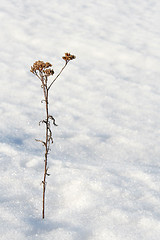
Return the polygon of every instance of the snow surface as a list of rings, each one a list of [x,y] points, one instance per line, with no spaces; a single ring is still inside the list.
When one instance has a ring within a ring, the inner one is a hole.
[[[0,177],[0,240],[37,240],[158,240],[160,235],[160,116],[159,112],[160,104],[160,0],[154,0],[101,0],[97,1],[53,0],[44,1],[40,0],[0,0],[0,23],[1,27],[0,54],[1,83],[0,106],[0,156],[1,160]],[[42,96],[42,91],[39,80],[30,73],[30,66],[37,60],[50,61],[53,65],[54,69],[57,74],[65,62],[61,58],[65,52],[70,52],[78,57],[69,63],[62,76],[55,83],[50,91],[50,112],[55,117],[58,127],[54,128],[54,142],[49,158],[49,168],[51,175],[48,179],[46,201],[46,220],[41,220],[42,197],[43,157],[43,147],[33,139],[43,137],[44,126],[38,126],[38,122],[45,117],[44,106],[41,102]]]

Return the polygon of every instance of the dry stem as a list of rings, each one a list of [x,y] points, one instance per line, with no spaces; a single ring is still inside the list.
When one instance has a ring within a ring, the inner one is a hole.
[[[37,140],[35,141],[41,142],[45,148],[44,170],[44,175],[43,180],[42,182],[43,186],[42,213],[42,217],[44,220],[45,214],[45,202],[46,186],[47,182],[46,181],[46,177],[50,175],[48,172],[48,153],[50,149],[50,144],[53,143],[52,133],[51,126],[51,122],[56,126],[55,120],[53,116],[49,114],[49,91],[51,87],[56,80],[61,74],[67,65],[69,61],[75,59],[75,56],[70,54],[71,53],[65,53],[65,57],[61,57],[65,60],[65,65],[63,66],[61,70],[51,83],[50,83],[48,87],[48,77],[54,74],[54,71],[49,67],[53,66],[48,62],[44,63],[43,61],[37,61],[31,66],[31,70],[30,71],[40,79],[41,83],[41,88],[42,86],[43,90],[44,99],[40,102],[45,103],[46,119],[39,122],[40,126],[40,123],[44,123],[46,126],[45,135],[45,141],[35,139]]]

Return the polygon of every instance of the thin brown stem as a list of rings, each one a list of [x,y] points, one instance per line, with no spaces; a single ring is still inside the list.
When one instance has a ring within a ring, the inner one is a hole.
[[[50,89],[53,84],[60,75],[67,65],[68,63],[68,61],[66,61],[65,64],[59,73],[51,83],[48,88],[48,91]]]
[[[48,166],[47,168],[48,160],[47,162],[48,158],[48,140],[49,136],[48,138],[49,134],[49,115],[48,111],[49,113],[48,104],[48,93],[47,84],[47,80],[45,81],[46,83],[45,87],[43,84],[44,90],[45,99],[46,107],[46,135],[45,150],[45,165],[44,172],[43,187],[43,202],[42,213],[42,217],[44,220],[45,212],[45,199],[46,183],[47,170]]]

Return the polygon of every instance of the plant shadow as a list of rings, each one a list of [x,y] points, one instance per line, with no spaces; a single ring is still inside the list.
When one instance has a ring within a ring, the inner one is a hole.
[[[77,235],[78,239],[87,239],[88,233],[87,231],[83,229],[79,226],[69,224],[68,222],[58,222],[47,219],[36,218],[34,217],[29,217],[26,222],[29,226],[29,230],[26,231],[25,234],[28,237],[35,236],[43,234],[44,236],[45,232],[47,235],[48,233],[53,231],[57,229],[63,229],[67,231],[68,232],[72,233],[72,232]]]

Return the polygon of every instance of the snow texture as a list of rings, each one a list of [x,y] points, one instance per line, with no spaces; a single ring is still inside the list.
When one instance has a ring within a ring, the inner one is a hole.
[[[44,1],[40,0],[0,0],[0,23],[1,27],[0,54],[1,83],[0,106],[0,177],[0,235],[1,240],[107,240],[158,240],[160,235],[160,75],[160,0],[154,0],[101,0],[97,1],[51,0]],[[57,75],[64,63],[62,57],[66,51],[77,56],[75,61],[70,62],[60,78],[56,81],[50,91],[50,113],[55,117],[58,127],[53,128],[54,136],[54,142],[49,158],[49,171],[52,175],[47,179],[46,208],[46,220],[41,220],[42,200],[42,182],[44,165],[43,158],[44,150],[40,143],[35,142],[35,138],[43,138],[44,126],[38,126],[38,122],[44,118],[44,106],[41,102],[42,96],[42,91],[39,80],[30,73],[30,66],[37,60],[50,61]]]

